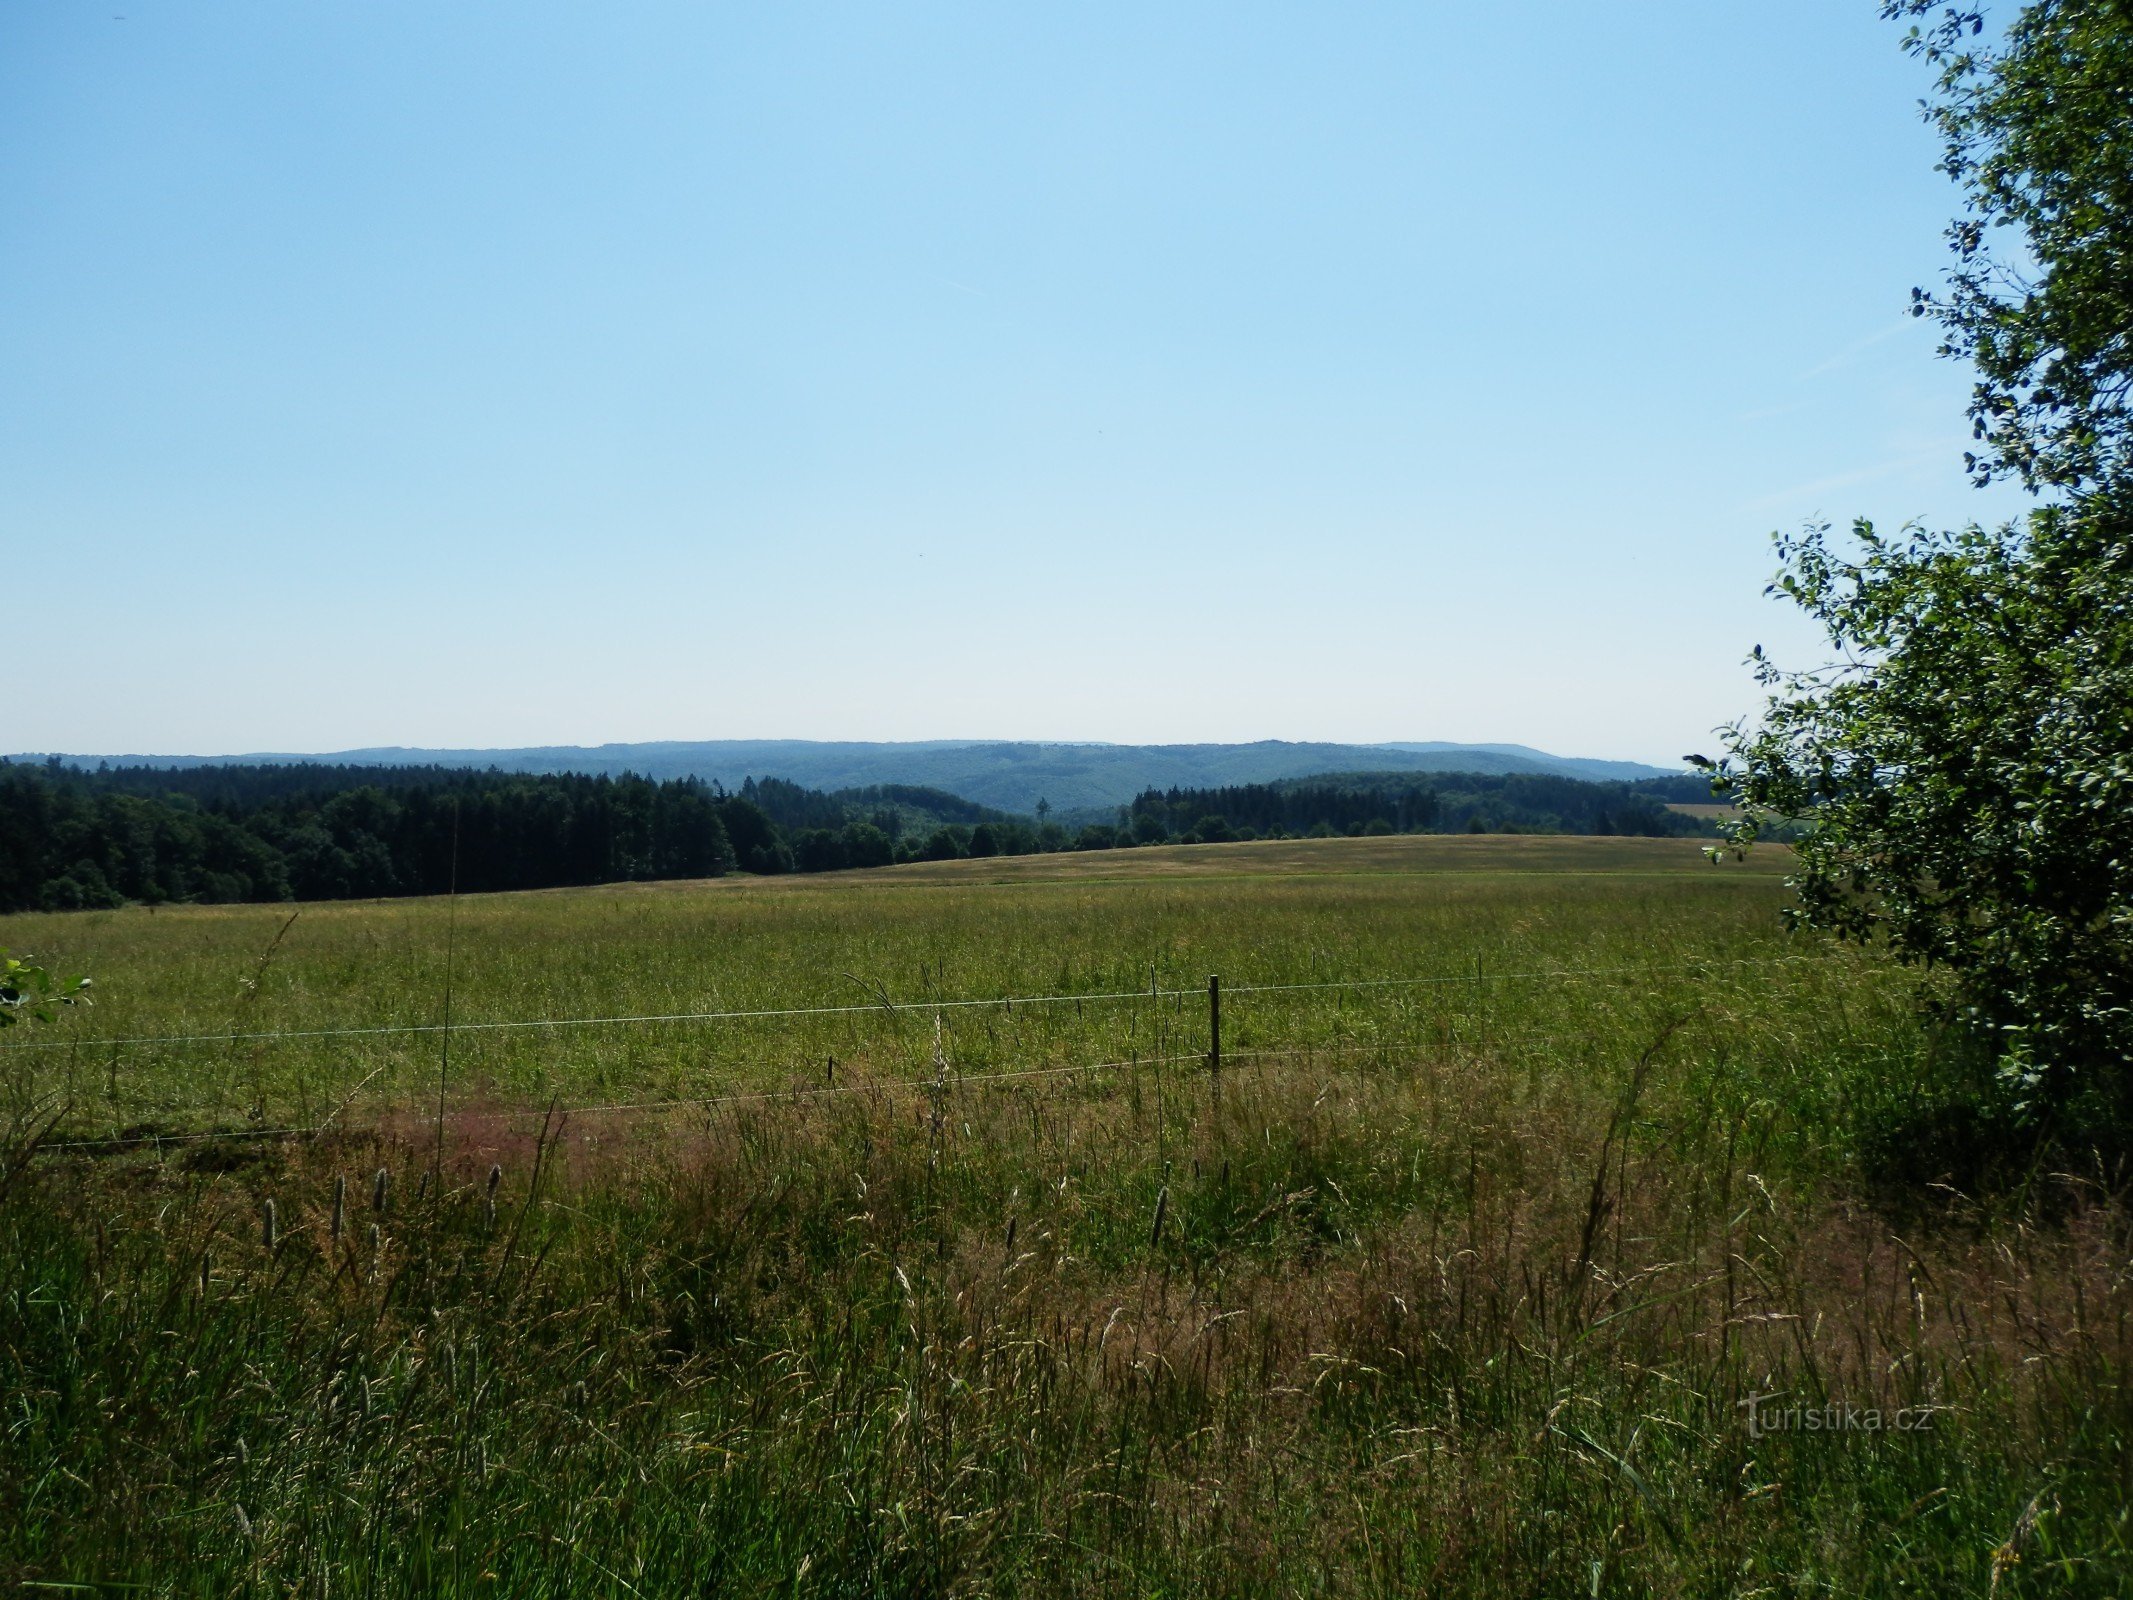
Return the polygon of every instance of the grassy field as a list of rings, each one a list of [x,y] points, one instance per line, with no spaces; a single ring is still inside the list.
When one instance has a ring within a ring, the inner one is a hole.
[[[951,1063],[962,1073],[1150,1058],[1204,1050],[1206,976],[1230,985],[1226,1040],[1233,1050],[1296,1046],[1540,1050],[1698,1008],[1707,1020],[1776,1010],[1757,1033],[1774,1050],[1828,1027],[1828,998],[1858,999],[1862,968],[1788,944],[1773,915],[1781,858],[1715,869],[1685,840],[1395,838],[1189,847],[916,865],[876,872],[432,900],[162,909],[0,920],[0,939],[57,967],[96,974],[96,1004],[24,1048],[1,1052],[17,1102],[64,1101],[71,1133],[304,1125],[432,1101],[441,1065],[455,1097],[524,1105],[680,1098],[824,1081],[832,1068],[889,1078],[931,1074],[936,1001]],[[1239,993],[1254,986],[1388,979],[1447,979],[1379,989]],[[797,1011],[820,1015],[600,1024],[580,1020]],[[963,1002],[1075,995],[1127,998],[1016,1007]],[[447,1065],[434,1029],[444,1018],[448,951],[454,1031]]]
[[[1903,974],[1782,932],[1782,856],[1714,869],[1691,842],[1487,837],[1267,843],[948,863],[863,874],[289,908],[174,908],[0,920],[0,944],[97,977],[96,1008],[0,1042],[13,1150],[49,1122],[46,1150],[0,1168],[0,1577],[177,1594],[2122,1594],[2128,1585],[2127,1233],[2109,1173],[2077,1169],[1970,1194],[1928,1140],[1943,1078]],[[1222,975],[1224,1073],[1208,1074],[1207,974]]]

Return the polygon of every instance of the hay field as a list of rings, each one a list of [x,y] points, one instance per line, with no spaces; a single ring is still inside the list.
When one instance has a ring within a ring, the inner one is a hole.
[[[954,1068],[979,1071],[1166,1057],[1204,1048],[1206,976],[1219,973],[1232,992],[1226,1022],[1231,1049],[1449,1046],[1487,1036],[1499,1052],[1640,1026],[1671,1008],[1784,1013],[1762,1035],[1773,1047],[1819,1026],[1818,983],[1860,984],[1856,963],[1790,946],[1774,920],[1782,857],[1714,868],[1685,840],[1391,838],[1189,847],[916,865],[861,873],[308,906],[188,907],[0,919],[0,942],[96,978],[96,1005],[0,1056],[19,1103],[60,1097],[77,1134],[308,1125],[432,1101],[441,1068],[449,1097],[531,1104],[686,1098],[816,1081],[842,1068],[893,1077],[932,1070],[936,1001]],[[1386,979],[1446,982],[1249,995],[1249,987]],[[991,1009],[967,1001],[1081,995],[1128,998]],[[824,1013],[698,1021],[588,1021],[798,1011]],[[442,1026],[449,952],[453,1033],[445,1062]]]
[[[1200,847],[425,902],[8,918],[0,942],[97,975],[99,1005],[4,1053],[15,1153],[0,1200],[0,1577],[168,1594],[1468,1595],[2117,1594],[2128,1581],[2127,1231],[2107,1173],[2057,1172],[2010,1196],[1876,1178],[1891,1131],[1926,1127],[1938,1082],[1905,975],[1781,932],[1782,855],[1714,869],[1685,841],[1422,838]],[[1223,1075],[1207,1073],[1207,974],[1223,975]],[[453,1034],[360,1032],[436,1024],[450,944]]]

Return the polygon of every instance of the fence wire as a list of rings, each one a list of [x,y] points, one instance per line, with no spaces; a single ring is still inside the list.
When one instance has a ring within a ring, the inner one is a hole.
[[[396,1037],[529,1030],[769,1020],[893,1013],[1174,999],[1205,994],[1200,986],[1169,988],[1154,986],[1140,990],[946,999],[876,1000],[864,1004],[577,1017],[392,1024],[323,1029],[151,1035],[94,1036],[0,1043],[0,1054],[104,1047],[254,1043],[390,1036]],[[1633,976],[1691,976],[1718,969],[1813,964],[1831,958],[1799,955],[1698,962],[1679,967],[1632,966],[1502,972],[1477,971],[1459,974],[1320,981],[1278,984],[1223,984],[1224,995],[1438,986],[1506,981],[1548,981]]]
[[[214,1034],[143,1035],[9,1044],[0,1052],[125,1045],[255,1042],[662,1023],[718,1022],[905,1012],[916,1013],[1105,1002],[1174,1000],[1205,995],[1205,989],[1153,985],[1145,990],[908,1001],[877,1000],[871,1004],[635,1015]],[[858,1094],[922,1093],[1039,1079],[1211,1063],[1207,1050],[975,1073],[945,1069],[940,1077],[874,1078],[852,1083],[790,1084],[783,1088],[551,1107],[564,1116],[585,1117],[714,1109],[726,1106],[807,1101]],[[1789,956],[1690,962],[1674,968],[1648,965],[1454,974],[1222,986],[1228,997],[1337,990],[1362,991],[1513,981],[1560,981],[1626,977],[1693,977],[1716,971],[1827,964],[1831,956]],[[115,1151],[216,1141],[315,1138],[348,1126],[339,1119],[354,1101],[352,1094],[321,1122],[295,1125],[127,1133],[36,1143],[41,1152]],[[1328,1042],[1295,1047],[1224,1049],[1222,1065],[1412,1049],[1412,1043],[1381,1039],[1348,1043]]]

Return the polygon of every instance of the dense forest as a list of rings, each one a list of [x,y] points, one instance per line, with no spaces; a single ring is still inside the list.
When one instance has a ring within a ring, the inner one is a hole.
[[[1148,790],[1106,822],[1017,817],[935,790],[891,784],[827,793],[777,779],[749,780],[735,793],[693,779],[521,774],[434,767],[255,765],[98,769],[0,762],[0,911],[92,909],[133,901],[146,903],[309,900],[525,889],[637,880],[824,871],[916,861],[1179,842],[1403,832],[1484,831],[1687,834],[1706,825],[1666,808],[1666,800],[1706,797],[1697,779],[1598,784],[1544,776],[1365,774],[1213,789]]]
[[[1125,830],[1134,843],[1168,839],[1192,842],[1266,837],[1441,832],[1505,832],[1657,836],[1695,835],[1709,830],[1701,820],[1668,809],[1669,802],[1710,801],[1709,783],[1697,777],[1595,782],[1538,774],[1434,774],[1423,780],[1405,772],[1346,774],[1221,788],[1146,790],[1131,805]]]
[[[240,767],[85,773],[63,768],[0,765],[0,909],[75,909],[143,902],[329,899],[468,890],[517,889],[723,873],[736,865],[721,798],[697,783],[601,778],[540,778],[411,769]]]
[[[1067,848],[1067,836],[936,791],[889,785],[828,794],[776,780],[748,781],[737,794],[692,779],[514,774],[431,767],[343,767],[307,764],[98,769],[0,763],[0,910],[100,908],[125,903],[309,900],[524,889],[624,881],[888,865],[896,861]]]

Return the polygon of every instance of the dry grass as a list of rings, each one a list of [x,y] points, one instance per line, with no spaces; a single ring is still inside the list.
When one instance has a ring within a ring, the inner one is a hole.
[[[1557,879],[1571,874],[1708,876],[1714,869],[1695,840],[1526,835],[1455,836],[1409,835],[1350,839],[1259,841],[910,864],[871,872],[833,875],[836,880],[911,883],[1127,882],[1182,877],[1410,876],[1444,874],[1545,874]],[[1781,852],[1771,852],[1725,868],[1762,880],[1783,875],[1788,860]],[[1676,810],[1712,809],[1677,805]]]

